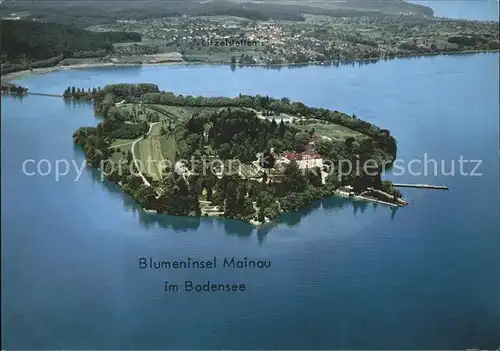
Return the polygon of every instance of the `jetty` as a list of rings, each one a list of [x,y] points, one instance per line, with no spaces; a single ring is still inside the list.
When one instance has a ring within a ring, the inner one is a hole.
[[[445,190],[449,190],[448,186],[443,185],[439,185],[419,184],[412,184],[396,183],[391,184],[395,187],[417,188],[430,189]]]

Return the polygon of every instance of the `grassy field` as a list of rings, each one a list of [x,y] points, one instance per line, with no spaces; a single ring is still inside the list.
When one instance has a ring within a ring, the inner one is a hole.
[[[137,113],[137,117],[139,121],[146,121],[146,117],[145,112],[147,111],[156,112],[145,107],[137,104],[123,104],[118,106],[119,109],[129,111],[127,112],[132,113],[133,109],[134,105],[135,106]]]
[[[160,180],[165,174],[163,168],[167,165],[171,165],[175,164],[176,148],[175,138],[161,134],[162,123],[155,123],[152,128],[151,133],[148,138],[137,141],[134,148],[134,152],[143,173],[149,175],[155,180]],[[122,145],[121,146],[112,148],[115,150],[111,156],[111,160],[117,164],[126,160],[127,152],[131,151],[132,145],[135,140],[119,139],[113,142],[112,146]]]
[[[137,142],[135,146],[135,156],[142,163],[144,172],[155,180],[160,180],[164,175],[165,177],[164,167],[168,165],[172,167],[175,161],[176,147],[175,139],[161,134],[161,123],[154,125],[150,136]]]
[[[311,130],[313,127],[317,136],[324,136],[329,138],[333,141],[343,141],[349,137],[360,138],[364,137],[363,134],[343,126],[335,124],[327,124],[311,123],[313,124],[301,125],[294,124],[294,127],[304,130]]]
[[[144,105],[135,105],[139,120],[146,120],[145,112],[147,111],[151,113],[158,114],[160,118],[160,122],[153,124],[150,135],[145,139],[138,140],[134,148],[134,152],[142,172],[150,176],[155,180],[160,180],[164,174],[163,169],[169,160],[172,164],[175,160],[176,150],[176,144],[173,138],[161,134],[161,128],[166,125],[161,122],[174,119],[171,114],[163,113],[155,108],[152,109]],[[120,160],[126,158],[126,153],[131,149],[134,139],[118,139],[113,141],[112,147],[120,150],[120,152],[114,152],[111,158],[113,162],[120,162]],[[132,112],[134,104],[122,104],[119,108]]]
[[[160,121],[163,121],[175,119],[187,119],[192,117],[196,113],[200,114],[207,113],[212,113],[221,109],[222,108],[216,107],[190,107],[174,106],[155,104],[123,104],[118,106],[120,109],[124,109],[132,113],[134,105],[137,112],[138,117],[139,121],[146,120],[146,113],[158,114]]]
[[[117,164],[121,161],[119,160],[125,159],[126,161],[127,154],[131,149],[132,143],[128,143],[130,144],[125,145],[115,149],[115,150],[111,156],[111,161],[116,163]]]
[[[144,174],[151,176],[155,180],[160,180],[162,177],[162,172],[163,156],[158,151],[158,137],[154,136],[149,138],[138,141],[135,145],[135,157],[137,158],[139,166]]]
[[[175,162],[176,150],[176,143],[174,138],[164,136],[159,138],[161,153],[164,158],[169,160],[173,163]]]
[[[222,108],[216,107],[188,107],[176,106],[160,105],[156,104],[147,106],[154,106],[154,108],[162,111],[165,115],[171,118],[178,119],[187,119],[192,117],[196,113],[200,114],[207,113],[212,113],[221,109]]]
[[[173,106],[161,105],[156,104],[154,105],[150,105],[152,106],[158,111],[162,111],[165,118],[183,119],[187,119],[191,117],[192,115],[192,111],[191,113],[190,108],[186,108],[177,106]]]
[[[136,139],[116,139],[112,142],[111,147],[116,147],[120,145],[125,144],[131,143]]]

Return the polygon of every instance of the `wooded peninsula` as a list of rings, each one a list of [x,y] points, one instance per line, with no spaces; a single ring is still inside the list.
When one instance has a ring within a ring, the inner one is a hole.
[[[117,84],[85,90],[69,86],[64,93],[64,99],[93,101],[95,114],[104,119],[95,127],[81,127],[73,135],[74,142],[83,148],[89,165],[100,170],[107,179],[116,183],[145,210],[163,214],[185,216],[220,216],[242,220],[257,224],[277,219],[282,212],[297,211],[315,200],[334,195],[354,196],[398,206],[407,204],[390,181],[382,181],[380,173],[394,162],[397,151],[396,141],[389,131],[339,111],[309,107],[300,102],[291,102],[288,98],[277,99],[262,95],[250,96],[241,94],[236,98],[183,96],[159,90],[156,84]],[[370,170],[365,166],[370,161]]]

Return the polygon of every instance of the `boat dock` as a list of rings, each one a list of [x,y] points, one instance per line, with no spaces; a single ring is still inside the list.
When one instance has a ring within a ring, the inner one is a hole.
[[[396,183],[391,184],[395,187],[417,188],[430,189],[445,190],[449,190],[448,186],[440,185],[419,184],[412,184]]]

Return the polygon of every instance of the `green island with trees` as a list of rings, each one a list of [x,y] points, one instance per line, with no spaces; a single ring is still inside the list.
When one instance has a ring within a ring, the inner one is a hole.
[[[95,127],[81,127],[73,135],[74,142],[83,148],[89,166],[100,169],[107,179],[118,184],[145,210],[163,214],[185,216],[220,216],[242,220],[257,224],[277,219],[281,212],[297,211],[315,200],[334,195],[352,196],[399,206],[406,204],[398,190],[390,182],[381,180],[382,170],[391,165],[397,154],[396,141],[389,131],[344,113],[321,108],[313,108],[286,98],[276,99],[268,96],[208,97],[183,96],[161,90],[154,84],[115,84],[86,90],[69,86],[64,93],[64,99],[93,101],[95,114],[104,119]],[[371,161],[370,171],[364,166]]]

